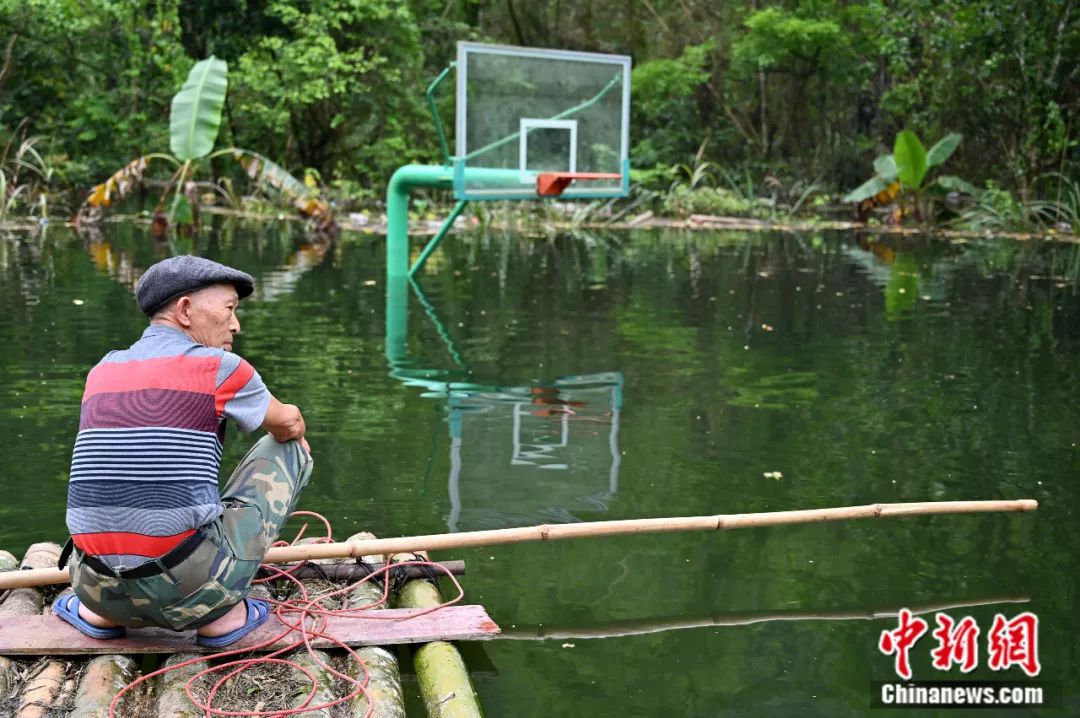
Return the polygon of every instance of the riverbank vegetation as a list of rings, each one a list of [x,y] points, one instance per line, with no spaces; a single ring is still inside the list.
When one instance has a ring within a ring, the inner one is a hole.
[[[250,148],[275,162],[342,213],[376,213],[389,175],[403,162],[438,162],[437,139],[423,101],[423,87],[452,59],[454,42],[464,40],[630,54],[634,59],[631,152],[634,192],[627,201],[571,211],[580,214],[730,215],[771,219],[825,213],[850,219],[861,204],[871,222],[946,223],[970,229],[1075,232],[1080,222],[1080,122],[1080,24],[1071,1],[907,0],[853,4],[816,0],[767,4],[658,0],[528,3],[517,0],[329,0],[321,3],[275,0],[222,4],[175,0],[149,2],[17,0],[0,8],[0,171],[0,219],[73,215],[90,189],[132,162],[160,149],[169,135],[170,100],[198,61],[214,56],[227,63],[229,91],[221,106],[220,146]],[[898,188],[851,200],[877,157],[898,151],[897,137],[957,138],[939,196],[904,181],[906,170],[897,163]],[[208,157],[207,199],[239,207],[244,171],[226,153]],[[274,195],[255,183],[246,206],[271,204]],[[446,95],[438,107],[449,114],[453,99]]]

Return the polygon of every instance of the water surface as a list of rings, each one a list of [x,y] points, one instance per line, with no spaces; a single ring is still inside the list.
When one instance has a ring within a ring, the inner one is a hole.
[[[195,252],[251,271],[259,289],[242,307],[238,351],[255,365],[278,397],[303,407],[317,468],[301,506],[328,515],[340,537],[362,529],[386,536],[576,521],[782,510],[879,502],[1030,497],[1041,501],[1037,514],[926,517],[696,534],[613,538],[466,550],[468,600],[482,602],[513,639],[490,642],[468,651],[482,702],[490,716],[857,715],[867,712],[876,682],[892,678],[892,660],[876,650],[879,633],[896,626],[894,618],[837,618],[921,606],[998,602],[951,612],[975,617],[986,635],[995,614],[1038,613],[1044,679],[1056,682],[1068,712],[1080,711],[1076,634],[1077,477],[1080,251],[1076,246],[979,240],[960,244],[917,238],[868,240],[845,234],[635,232],[540,238],[498,232],[451,239],[433,256],[388,344],[383,241],[368,235],[346,236],[333,245],[309,245],[288,225],[210,227],[196,238],[156,245],[144,227],[109,223],[97,237],[80,238],[61,228],[0,239],[0,423],[9,439],[0,445],[0,546],[19,554],[34,540],[63,540],[66,484],[84,374],[108,350],[133,342],[145,324],[132,299],[132,283],[150,263],[174,253]],[[916,679],[961,678],[931,669],[929,635],[912,652]],[[224,465],[240,459],[249,439],[230,430]],[[1003,678],[986,670],[984,650],[975,677]],[[789,620],[810,612],[838,620]]]

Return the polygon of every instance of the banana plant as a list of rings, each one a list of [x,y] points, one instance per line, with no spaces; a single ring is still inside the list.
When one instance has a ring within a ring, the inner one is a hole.
[[[196,195],[184,192],[198,171],[200,161],[228,155],[239,161],[252,179],[261,184],[267,184],[286,196],[301,213],[314,219],[322,231],[333,228],[333,219],[329,207],[315,196],[308,187],[281,167],[255,152],[239,148],[214,149],[219,132],[228,84],[228,70],[226,62],[212,56],[195,64],[182,88],[173,98],[170,111],[170,153],[152,153],[136,158],[91,190],[82,208],[103,208],[124,197],[135,187],[140,185],[152,161],[160,161],[171,165],[174,171],[155,209],[155,226],[159,231],[170,224],[193,225],[197,220]],[[172,198],[167,215],[163,210],[171,192]]]
[[[890,202],[899,195],[903,203],[904,196],[911,197],[916,218],[920,221],[928,215],[925,195],[932,191],[959,191],[977,195],[977,189],[965,180],[953,175],[940,175],[928,181],[929,171],[941,165],[953,154],[963,137],[958,133],[950,133],[938,141],[927,151],[916,134],[909,129],[897,133],[892,154],[881,155],[874,160],[875,175],[870,179],[846,195],[842,201],[859,205],[860,215],[877,205]]]

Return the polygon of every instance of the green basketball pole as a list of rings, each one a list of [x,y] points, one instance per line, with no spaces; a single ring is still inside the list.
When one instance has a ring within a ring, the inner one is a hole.
[[[389,183],[387,193],[387,261],[386,268],[388,280],[394,277],[406,278],[409,274],[408,213],[410,193],[416,189],[443,189],[447,190],[452,188],[454,171],[452,166],[411,164],[400,167],[393,175]]]

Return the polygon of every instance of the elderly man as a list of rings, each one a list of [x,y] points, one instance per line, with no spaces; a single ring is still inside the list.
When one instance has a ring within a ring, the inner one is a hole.
[[[291,512],[310,475],[312,461],[299,408],[275,400],[252,365],[231,351],[240,326],[236,313],[239,301],[254,291],[251,275],[200,257],[182,256],[161,261],[147,270],[137,285],[136,300],[151,323],[132,347],[107,354],[87,375],[69,485],[67,523],[72,539],[71,574],[74,594],[64,594],[53,604],[54,613],[86,634],[99,639],[122,637],[126,627],[160,626],[177,631],[196,628],[198,644],[222,648],[244,636],[269,617],[268,604],[245,596],[262,558]],[[226,420],[231,418],[245,433],[261,427],[269,432],[252,447],[219,493],[217,484]]]

